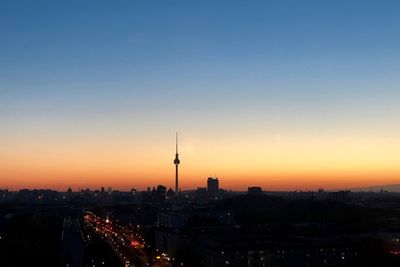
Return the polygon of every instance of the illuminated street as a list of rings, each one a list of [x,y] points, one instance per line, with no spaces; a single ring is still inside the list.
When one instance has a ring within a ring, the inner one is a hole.
[[[107,218],[103,219],[91,212],[87,212],[84,217],[85,225],[101,236],[105,240],[109,243],[114,251],[126,267],[135,266],[170,266],[168,259],[165,254],[156,256],[152,261],[145,249],[146,242],[138,233],[126,227],[121,226]]]

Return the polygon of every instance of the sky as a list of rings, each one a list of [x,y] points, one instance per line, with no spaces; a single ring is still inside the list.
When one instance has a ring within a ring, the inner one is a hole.
[[[208,176],[219,176],[221,188],[244,191],[248,186],[262,186],[264,190],[295,190],[336,189],[400,183],[400,15],[400,1],[319,1],[73,1],[4,1],[0,1],[0,188],[53,188],[59,190],[106,186],[124,190],[134,187],[141,189],[159,184],[174,187],[175,132],[179,132],[180,184],[181,189],[204,187]]]

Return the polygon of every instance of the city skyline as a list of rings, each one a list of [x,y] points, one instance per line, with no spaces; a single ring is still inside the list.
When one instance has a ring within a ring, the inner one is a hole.
[[[375,185],[396,184],[400,182],[400,127],[397,122],[400,113],[399,62],[398,48],[400,44],[399,19],[400,4],[395,1],[377,3],[360,1],[325,3],[314,1],[277,3],[260,1],[249,3],[232,3],[228,1],[194,3],[170,2],[154,6],[149,3],[122,2],[118,3],[96,2],[96,5],[74,1],[55,3],[51,1],[16,3],[4,0],[0,5],[0,59],[0,188],[52,188],[57,189],[111,186],[117,189],[143,188],[159,184],[174,188],[174,167],[171,163],[174,147],[173,137],[176,130],[181,134],[179,152],[184,160],[179,166],[179,183],[184,190],[204,186],[205,178],[216,175],[221,178],[221,188],[244,191],[248,186],[260,186],[267,190],[303,190],[356,188]]]
[[[85,178],[83,179],[83,183],[69,184],[68,189],[75,186],[74,190],[93,189],[104,188],[104,186],[115,189],[128,191],[133,188],[141,190],[145,190],[149,188],[153,188],[157,185],[162,184],[162,181],[170,188],[174,188],[174,192],[177,194],[180,190],[193,190],[197,188],[208,187],[208,182],[204,182],[205,177],[200,177],[196,184],[183,183],[187,186],[184,188],[178,185],[178,166],[180,162],[178,151],[178,132],[175,135],[175,158],[173,162],[175,166],[175,171],[174,182],[170,179],[164,180],[158,180],[158,183],[154,184],[145,184],[146,179],[128,179],[128,183],[122,186],[117,184],[111,179],[105,178],[103,183],[88,184]],[[258,182],[257,184],[245,183],[242,182],[242,175],[238,180],[241,185],[234,187],[229,187],[223,188],[229,190],[244,191],[253,186],[264,186],[266,191],[280,191],[317,190],[323,189],[334,190],[348,190],[360,188],[367,188],[373,186],[388,186],[388,184],[369,184],[361,185],[359,184],[347,187],[333,186],[323,186],[316,184],[311,185],[308,187],[300,187],[296,184],[288,186],[286,185],[280,185],[277,187],[267,185],[272,181],[273,183],[275,178],[271,176],[272,180],[265,179],[265,182]],[[46,188],[55,189],[61,191],[66,191],[65,185],[59,186],[53,186],[49,180],[46,185],[41,188]],[[9,187],[8,189],[14,190],[23,189],[39,189],[41,186],[31,186],[16,187]],[[212,177],[214,177],[218,180],[217,176],[207,175],[208,180],[213,179]],[[194,180],[189,178],[189,183]],[[365,180],[366,176],[361,177]],[[319,180],[319,177],[315,178]],[[304,183],[305,180],[301,181]]]

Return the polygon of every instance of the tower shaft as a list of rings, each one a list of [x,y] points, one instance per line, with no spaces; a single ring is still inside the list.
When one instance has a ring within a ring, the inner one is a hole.
[[[175,170],[175,192],[177,195],[179,190],[178,177],[178,164],[176,164],[175,167],[176,167]]]

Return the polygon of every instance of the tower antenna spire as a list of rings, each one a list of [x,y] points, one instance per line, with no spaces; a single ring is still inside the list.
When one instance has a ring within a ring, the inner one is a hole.
[[[178,132],[176,132],[176,154],[178,154]]]

